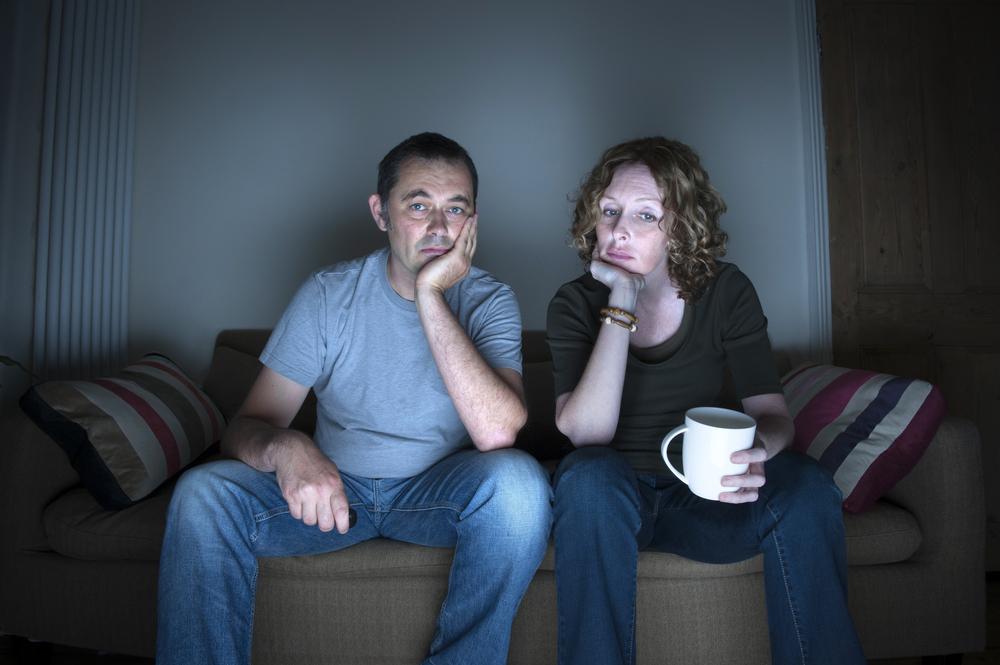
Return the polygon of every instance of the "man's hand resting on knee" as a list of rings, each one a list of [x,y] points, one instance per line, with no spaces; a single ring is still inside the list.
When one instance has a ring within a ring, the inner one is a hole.
[[[291,516],[302,521],[307,525],[318,525],[321,531],[331,531],[335,525],[339,533],[346,533],[349,527],[349,504],[337,466],[304,434],[299,437],[291,436],[270,446],[270,455],[282,494],[288,503]]]
[[[243,405],[230,424],[221,443],[223,455],[241,461],[259,471],[275,473],[284,498],[288,502],[290,515],[308,525],[318,525],[322,531],[329,531],[336,527],[340,533],[346,533],[350,525],[350,507],[337,466],[324,454],[306,434],[287,428],[304,401],[309,389],[264,366]]]

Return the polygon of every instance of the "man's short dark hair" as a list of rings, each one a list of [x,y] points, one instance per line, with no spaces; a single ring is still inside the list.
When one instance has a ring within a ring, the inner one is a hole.
[[[438,133],[426,132],[408,138],[389,151],[379,164],[377,192],[381,199],[385,211],[391,190],[398,183],[400,167],[407,159],[414,157],[430,160],[443,160],[464,163],[468,170],[472,183],[473,205],[475,205],[478,189],[478,175],[474,164],[465,149],[456,142]]]

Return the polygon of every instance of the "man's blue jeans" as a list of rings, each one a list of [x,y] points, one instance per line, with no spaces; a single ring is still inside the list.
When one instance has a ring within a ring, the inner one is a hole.
[[[766,482],[756,502],[734,505],[699,498],[673,476],[636,474],[621,454],[604,446],[578,449],[562,461],[554,477],[555,564],[559,618],[559,664],[635,663],[635,624],[638,551],[650,547],[708,563],[733,563],[764,553],[764,575],[772,662],[785,664],[826,663],[841,665],[866,662],[848,609],[846,552],[840,493],[827,470],[806,455],[786,450],[765,463]]]
[[[198,466],[182,475],[170,504],[160,566],[157,653],[157,665],[208,663],[249,664],[258,558],[328,553],[377,536],[435,547],[456,547],[447,595],[439,615],[426,663],[506,663],[511,624],[523,595],[545,553],[551,528],[551,488],[548,475],[532,457],[519,450],[507,449],[483,453],[471,449],[457,452],[416,477],[400,479],[369,479],[341,472],[348,499],[357,513],[357,524],[342,536],[335,530],[326,533],[292,518],[273,474],[262,473],[238,461],[222,461]]]

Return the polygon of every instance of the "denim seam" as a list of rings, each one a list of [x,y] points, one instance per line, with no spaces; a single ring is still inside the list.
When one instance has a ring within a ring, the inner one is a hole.
[[[635,632],[637,608],[637,593],[638,571],[638,551],[635,558],[634,581],[632,587],[633,591],[632,614],[630,624],[630,632],[625,662],[635,665],[635,655],[632,650],[635,643]]]
[[[393,506],[390,511],[397,512],[423,512],[433,510],[448,509],[461,513],[461,507],[456,504],[448,502],[439,502],[441,503],[428,504]]]
[[[259,513],[254,516],[254,521],[258,524],[272,518],[289,512],[288,505],[280,507],[276,507],[262,513]],[[255,533],[251,540],[256,540],[256,533]]]
[[[802,630],[799,622],[799,618],[789,586],[788,575],[784,554],[777,533],[778,517],[769,502],[765,505],[775,521],[775,526],[771,529],[771,534],[775,544],[776,551],[781,569],[785,586],[787,599],[798,639],[802,663],[805,664],[806,660],[805,649],[802,643]]]
[[[259,569],[258,563],[254,560],[253,573],[250,588],[250,594],[249,621],[246,653],[249,657],[252,652],[252,643],[254,630],[255,614],[255,603],[256,587]]]

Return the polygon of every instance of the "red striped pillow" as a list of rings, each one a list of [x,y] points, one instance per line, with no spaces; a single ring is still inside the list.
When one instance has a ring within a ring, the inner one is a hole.
[[[199,386],[165,356],[150,354],[111,377],[87,380],[46,382],[30,389],[22,397],[20,403],[25,413],[65,451],[84,484],[104,508],[111,510],[127,507],[147,496],[169,478],[178,473],[221,437],[226,426],[221,413]]]
[[[794,369],[782,379],[786,399],[795,424],[794,449],[809,454],[827,467],[844,496],[843,509],[854,514],[861,513],[882,496],[913,468],[935,434],[946,413],[945,399],[939,388],[924,381],[826,365],[806,364]]]

